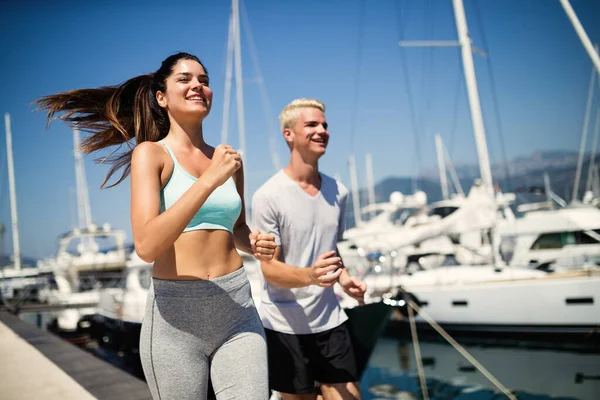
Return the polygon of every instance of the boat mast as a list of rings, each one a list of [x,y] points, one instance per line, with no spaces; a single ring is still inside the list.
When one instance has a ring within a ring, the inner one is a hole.
[[[598,140],[600,133],[600,107],[599,107],[596,114],[596,119],[592,144],[591,154],[589,162],[588,172],[586,184],[586,192],[592,190],[593,175],[593,171],[595,167],[595,160],[596,152],[598,144]]]
[[[587,136],[589,125],[592,102],[593,102],[595,80],[597,72],[593,66],[592,68],[588,96],[581,139],[577,166],[571,201],[572,202],[576,201],[579,189],[579,185],[581,178],[581,174],[583,166],[583,162],[585,151],[585,147],[587,140]],[[595,51],[598,52],[598,45],[595,45]]]
[[[232,15],[234,39],[235,80],[236,82],[236,96],[237,116],[239,140],[239,150],[246,164],[245,147],[246,149],[245,124],[244,112],[243,91],[242,68],[241,45],[239,9],[239,0],[232,0]],[[247,164],[245,168],[247,171]]]
[[[76,186],[77,202],[79,225],[80,228],[89,228],[92,224],[91,209],[84,162],[81,152],[79,151],[80,139],[79,130],[74,127],[73,132],[74,158],[75,160],[75,170]]]
[[[571,5],[568,0],[559,0],[567,16],[571,22],[586,51],[591,59],[598,75],[600,76],[600,56],[598,53],[598,47],[593,45],[583,27]],[[576,200],[581,170],[580,163],[578,163],[577,175],[575,180],[573,193],[572,197],[572,201]],[[580,160],[582,156],[581,153],[581,146],[580,149]],[[582,136],[582,144],[584,138]],[[593,151],[595,151],[594,147]]]
[[[226,144],[228,140],[228,135],[229,119],[231,103],[231,96],[232,78],[235,79],[238,134],[238,151],[242,158],[245,165],[245,170],[248,171],[248,164],[245,150],[246,146],[245,126],[243,92],[242,67],[239,0],[232,0],[229,24],[225,84],[223,113],[222,116],[221,143]],[[247,220],[250,221],[250,217],[249,208],[246,208]]]
[[[441,137],[439,133],[435,135],[436,150],[440,179],[440,183],[442,192],[442,196],[445,201],[449,198],[449,194],[447,176],[445,163],[444,158],[444,151]]]
[[[245,169],[247,170],[247,163],[245,155],[246,140],[245,133],[245,125],[243,95],[242,65],[241,48],[240,24],[239,11],[239,0],[232,0],[232,5],[229,23],[229,30],[227,52],[226,77],[225,82],[223,117],[221,135],[221,143],[227,143],[228,135],[228,128],[230,105],[230,95],[232,83],[232,70],[235,75],[236,99],[238,131],[239,137],[238,150],[241,154],[246,165]]]
[[[472,54],[473,50],[466,19],[463,2],[462,0],[453,0],[453,5],[458,35],[459,43],[461,50],[462,62],[471,114],[471,118],[479,161],[480,172],[483,183],[490,192],[493,193],[492,177],[481,107],[476,78]]]
[[[568,0],[559,0],[572,24],[584,47],[591,59],[599,75],[600,75],[600,57],[597,51],[595,51],[594,47],[578,18],[571,5]]]
[[[231,14],[229,18],[229,28],[227,50],[226,70],[225,77],[224,99],[223,108],[221,132],[221,143],[226,145],[228,138],[229,113],[230,111],[230,100],[232,80],[233,54],[234,41],[233,26],[233,15]]]
[[[21,269],[21,254],[19,236],[18,219],[15,182],[14,169],[14,164],[12,148],[12,141],[11,122],[9,113],[5,113],[5,124],[7,153],[7,158],[9,181],[10,206],[11,212],[12,233],[14,266],[15,270],[20,271]]]

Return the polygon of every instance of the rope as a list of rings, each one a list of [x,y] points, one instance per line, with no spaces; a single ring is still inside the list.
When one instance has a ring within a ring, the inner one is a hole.
[[[414,317],[413,308],[408,307],[409,320],[410,324],[411,334],[415,355],[418,371],[419,378],[422,392],[424,400],[428,400],[429,398],[427,386],[423,368],[419,342],[418,338],[417,333],[416,325]],[[405,291],[403,296],[408,305],[410,300]]]
[[[406,292],[403,291],[405,298],[410,310],[414,310],[427,322],[463,356],[485,376],[498,389],[511,400],[517,400],[515,396],[510,391],[510,390],[503,385],[472,356],[441,327],[412,300],[407,296]],[[411,313],[409,315],[412,320],[414,318]],[[412,322],[414,325],[414,319]],[[412,324],[411,326],[411,332],[412,330]]]
[[[420,93],[423,97],[419,111],[419,117],[420,121],[418,126],[421,128],[420,146],[423,140],[434,140],[433,135],[430,131],[429,127],[431,107],[432,97],[431,83],[433,79],[427,78],[433,76],[434,47],[427,47],[423,49],[421,61],[421,89]],[[434,30],[435,8],[433,8],[431,0],[428,0],[425,5],[424,16],[425,21],[424,32],[424,40],[434,40]],[[422,170],[417,173],[422,173]]]
[[[350,131],[350,138],[349,142],[350,146],[350,152],[354,154],[355,136],[357,117],[359,110],[359,92],[360,84],[359,86],[363,48],[363,40],[365,29],[366,7],[366,0],[360,0],[359,5],[359,11],[357,52],[354,87],[352,110],[352,119]]]
[[[411,83],[408,72],[408,66],[404,50],[402,46],[398,46],[403,77],[408,99],[409,108],[409,112],[413,135],[415,149],[415,153],[412,154],[412,160],[411,164],[416,165],[417,169],[417,176],[415,179],[416,185],[414,186],[419,187],[419,176],[422,172],[422,161],[419,134],[422,130],[418,123],[412,91],[411,87]],[[398,37],[398,40],[402,40],[404,36],[404,23],[407,18],[408,20],[408,10],[404,13],[398,1],[395,2]]]
[[[244,2],[240,0],[240,12],[242,19],[242,27],[248,42],[251,57],[254,69],[259,86],[261,97],[263,113],[268,127],[267,132],[268,139],[272,164],[275,172],[282,168],[277,148],[276,141],[278,133],[278,127],[274,124],[272,116],[273,114],[269,95],[266,86],[265,80],[260,67],[258,52],[254,40],[251,26]]]
[[[487,57],[485,57],[489,75],[491,92],[491,96],[493,100],[493,106],[497,128],[497,131],[500,143],[500,147],[504,166],[504,171],[507,190],[510,190],[511,186],[511,180],[506,151],[505,144],[498,103],[498,99],[495,80],[492,67],[490,51],[487,41],[482,18],[479,10],[478,1],[472,2],[475,15],[477,19],[482,42],[484,50],[487,54]]]

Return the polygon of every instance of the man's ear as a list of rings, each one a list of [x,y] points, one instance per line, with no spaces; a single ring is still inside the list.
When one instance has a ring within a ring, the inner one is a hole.
[[[288,145],[291,150],[292,146],[294,138],[294,134],[289,128],[285,128],[282,133],[284,137],[284,138]]]
[[[165,96],[162,91],[157,91],[156,96],[157,101],[160,107],[165,108],[166,108],[167,104],[167,102]]]

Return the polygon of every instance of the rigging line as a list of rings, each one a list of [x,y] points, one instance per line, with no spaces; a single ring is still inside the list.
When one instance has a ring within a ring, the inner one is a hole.
[[[419,98],[418,101],[418,108],[417,116],[419,123],[419,125],[422,129],[421,133],[424,134],[425,133],[424,120],[424,101],[424,95],[426,92],[426,85],[428,81],[425,77],[427,76],[425,70],[426,60],[428,53],[429,48],[424,48],[426,49],[422,49],[421,58],[421,66],[420,70],[421,74],[420,89],[418,93]],[[425,40],[432,39],[428,36],[429,30],[428,31],[429,24],[429,18],[428,18],[430,10],[427,8],[430,4],[430,2],[426,0],[425,4],[426,6],[424,11],[424,15],[425,23],[423,27],[423,34]]]
[[[516,400],[516,397],[512,394],[510,390],[501,383],[463,347],[442,328],[437,322],[421,309],[419,305],[412,300],[408,295],[406,298],[407,306],[412,309],[417,313],[428,323],[453,347],[486,377],[498,389],[511,400]]]
[[[259,82],[259,88],[263,105],[264,116],[268,127],[268,133],[269,145],[273,167],[276,173],[281,169],[281,164],[276,145],[276,138],[278,130],[273,121],[272,114],[273,116],[272,109],[270,100],[262,72],[260,68],[258,53],[255,44],[249,19],[244,2],[240,0],[240,9],[242,17],[242,21],[249,47],[251,57],[257,78]]]
[[[433,66],[434,48],[429,46],[423,50],[421,84],[421,94],[423,97],[422,108],[420,111],[420,121],[419,126],[422,128],[421,141],[428,139],[428,116],[431,109],[431,78],[433,75]],[[433,40],[434,36],[434,14],[435,8],[432,7],[432,0],[428,0],[426,3],[425,14],[425,40]]]
[[[416,324],[414,316],[414,312],[412,307],[408,306],[407,307],[409,319],[412,342],[417,366],[419,379],[422,393],[424,400],[429,400],[429,395],[425,376],[423,366],[421,353]],[[403,295],[405,301],[408,305],[410,300],[405,291]]]
[[[490,50],[488,45],[483,23],[477,0],[470,3],[472,3],[483,45],[483,50],[487,53],[486,61],[490,82],[493,107],[499,138],[505,177],[507,190],[510,190],[511,186],[510,172],[508,166],[508,161],[506,151],[505,141],[501,122],[495,80],[491,60]]]
[[[350,130],[350,153],[354,154],[355,136],[357,119],[359,98],[359,82],[361,66],[363,46],[363,39],[365,27],[366,1],[364,0],[359,0],[359,12],[357,50],[355,77],[354,86],[354,96],[352,108],[353,109]]]
[[[415,152],[412,156],[414,161],[416,157],[416,163],[412,163],[417,165],[418,171],[422,171],[422,162],[419,139],[419,135],[418,134],[420,130],[418,125],[412,92],[408,72],[408,68],[404,52],[404,48],[402,46],[398,46],[404,82],[408,98],[409,108],[409,112],[413,133]],[[397,18],[397,26],[399,42],[404,38],[404,28],[405,27],[404,20],[407,19],[408,13],[409,12],[403,13],[398,0],[395,3]],[[418,188],[418,181],[414,183]]]

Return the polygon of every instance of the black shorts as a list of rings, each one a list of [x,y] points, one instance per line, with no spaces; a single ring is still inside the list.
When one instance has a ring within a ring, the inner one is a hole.
[[[299,335],[287,334],[265,329],[268,349],[269,377],[270,389],[280,392],[294,394],[315,393],[315,382],[328,384],[354,382],[358,381],[357,368],[349,332],[345,323],[337,327],[320,333]]]

